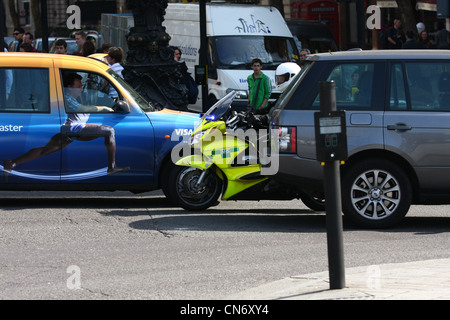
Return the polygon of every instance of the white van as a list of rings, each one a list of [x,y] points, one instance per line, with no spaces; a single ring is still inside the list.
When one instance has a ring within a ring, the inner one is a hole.
[[[263,72],[271,79],[273,88],[271,101],[275,101],[280,93],[276,91],[275,78],[275,69],[281,62],[292,61],[297,62],[299,54],[292,35],[283,17],[275,7],[221,3],[206,3],[206,10],[208,49],[208,104],[212,104],[231,90],[238,90],[238,97],[235,101],[234,106],[243,108],[248,102],[248,92],[247,78],[252,72],[250,63],[253,58],[260,58],[263,63]],[[182,52],[182,58],[186,63],[190,73],[194,76],[195,66],[199,64],[200,35],[199,14],[199,7],[197,3],[169,3],[162,23],[171,38],[170,45],[180,48]],[[189,109],[196,111],[202,111],[201,93],[195,105],[189,105]]]

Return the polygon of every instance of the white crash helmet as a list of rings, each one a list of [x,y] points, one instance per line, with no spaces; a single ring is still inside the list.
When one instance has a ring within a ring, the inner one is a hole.
[[[417,23],[416,25],[418,32],[419,36],[420,34],[420,33],[426,29],[425,24],[421,22]]]
[[[277,87],[280,91],[284,91],[291,81],[295,76],[301,69],[299,65],[293,62],[287,62],[280,64],[277,68],[275,74],[275,81],[277,85]],[[285,81],[282,83],[280,83],[280,76],[283,76]]]

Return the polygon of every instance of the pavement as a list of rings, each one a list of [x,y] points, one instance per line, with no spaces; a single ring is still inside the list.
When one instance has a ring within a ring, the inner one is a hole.
[[[293,276],[246,290],[242,292],[224,297],[224,299],[235,300],[446,300],[450,299],[450,259],[431,260],[401,263],[386,264],[349,268],[345,268],[344,281],[336,281],[346,285],[341,289],[330,289],[329,278],[329,271]]]

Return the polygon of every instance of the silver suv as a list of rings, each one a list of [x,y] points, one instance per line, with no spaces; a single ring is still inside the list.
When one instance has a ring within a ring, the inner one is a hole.
[[[278,101],[270,113],[272,128],[280,128],[280,161],[277,179],[300,186],[306,190],[323,192],[323,169],[316,158],[314,114],[320,110],[319,81],[335,81],[337,109],[345,111],[347,128],[348,160],[341,166],[342,206],[345,216],[360,226],[380,228],[392,226],[402,220],[412,203],[450,203],[450,50],[380,50],[376,51],[353,51],[318,54],[309,57],[308,62]]]

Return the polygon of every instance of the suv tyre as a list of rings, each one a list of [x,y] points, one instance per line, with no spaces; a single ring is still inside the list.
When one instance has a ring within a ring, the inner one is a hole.
[[[412,200],[412,191],[411,184],[407,176],[400,166],[386,159],[370,159],[368,160],[362,160],[358,163],[352,166],[344,173],[342,181],[342,206],[344,214],[352,222],[360,226],[370,228],[384,228],[391,227],[401,221],[408,211]]]

